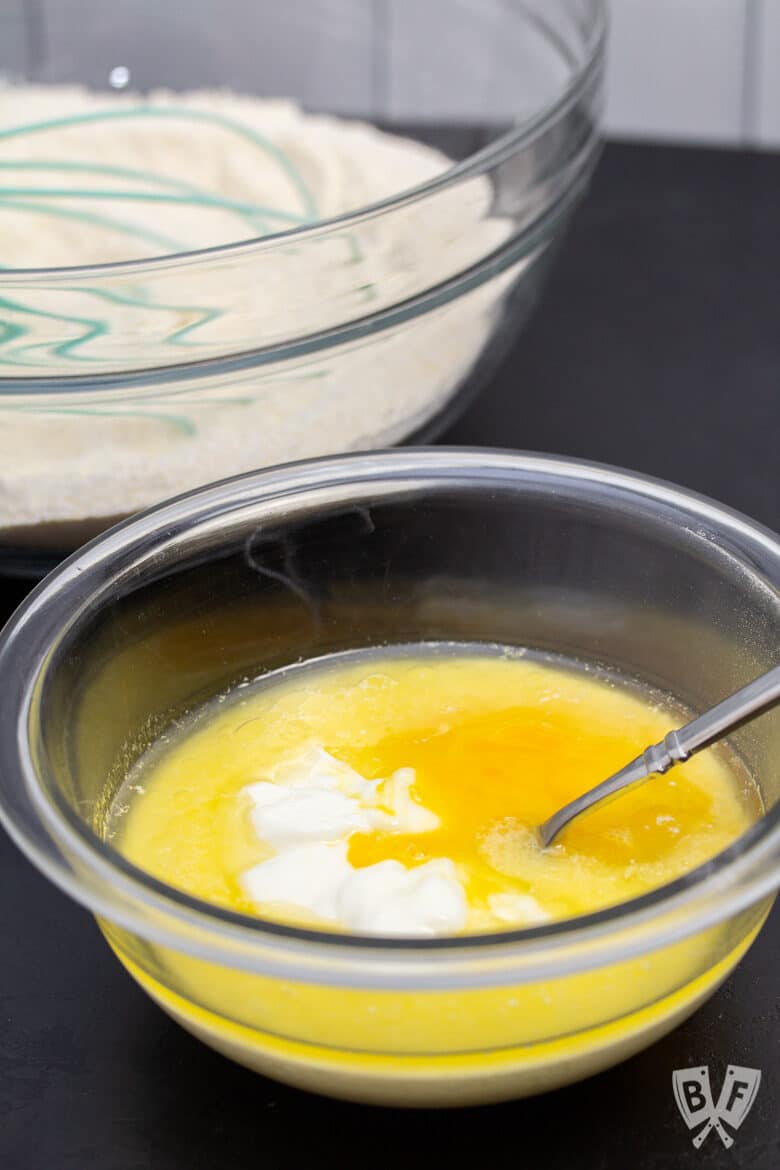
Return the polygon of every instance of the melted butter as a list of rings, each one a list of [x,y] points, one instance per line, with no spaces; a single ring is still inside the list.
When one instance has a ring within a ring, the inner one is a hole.
[[[536,901],[550,917],[568,917],[628,899],[694,868],[733,841],[758,813],[757,797],[721,752],[709,751],[580,819],[563,834],[552,851],[541,851],[532,830],[550,813],[621,766],[682,721],[680,714],[647,695],[588,673],[517,656],[434,654],[422,648],[417,656],[387,654],[293,672],[277,684],[239,691],[235,700],[208,709],[168,747],[145,758],[116,802],[130,809],[115,825],[117,846],[140,867],[200,898],[248,913],[258,912],[241,883],[242,873],[274,853],[255,834],[242,790],[309,744],[318,745],[371,781],[405,768],[415,769],[412,798],[438,818],[438,827],[421,833],[357,832],[349,837],[348,861],[358,869],[391,859],[411,868],[443,857],[453,860],[468,897],[468,929],[485,929],[524,921],[517,909]],[[262,912],[288,921],[312,922],[311,916],[282,904],[262,907]]]

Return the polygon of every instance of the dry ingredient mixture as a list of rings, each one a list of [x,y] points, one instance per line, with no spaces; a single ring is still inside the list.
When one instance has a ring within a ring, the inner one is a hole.
[[[11,270],[91,265],[159,257],[265,236],[338,216],[425,182],[447,170],[451,160],[436,150],[356,122],[305,113],[289,102],[213,92],[106,95],[68,87],[7,87],[0,90],[0,264],[4,268],[0,344],[3,377],[17,379],[15,394],[0,393],[0,538],[53,544],[186,489],[224,476],[292,459],[395,442],[431,416],[462,381],[487,340],[509,274],[399,326],[318,351],[224,373],[199,371],[183,381],[157,375],[131,389],[76,388],[83,376],[196,362],[303,337],[396,304],[423,282],[430,288],[462,271],[506,239],[508,223],[491,211],[491,183],[480,175],[436,196],[307,242],[281,237],[249,259],[216,251],[206,263],[160,260],[151,268],[47,276]],[[24,392],[24,377],[73,378],[74,390]]]

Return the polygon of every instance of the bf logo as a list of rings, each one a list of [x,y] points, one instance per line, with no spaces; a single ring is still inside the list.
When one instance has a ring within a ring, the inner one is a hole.
[[[757,1094],[761,1079],[761,1070],[729,1065],[717,1103],[713,1104],[708,1067],[700,1067],[676,1070],[672,1074],[674,1094],[678,1108],[689,1129],[693,1130],[701,1127],[692,1140],[695,1148],[699,1149],[711,1131],[715,1129],[726,1148],[732,1147],[734,1140],[723,1126],[724,1121],[735,1130],[739,1128],[749,1112]]]

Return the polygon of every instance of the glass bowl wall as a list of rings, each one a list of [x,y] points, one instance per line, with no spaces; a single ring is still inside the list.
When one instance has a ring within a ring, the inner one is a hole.
[[[443,4],[370,3],[257,5],[245,0],[158,5],[149,0],[108,10],[97,0],[68,0],[19,7],[1,60],[9,80],[44,84],[77,82],[107,91],[125,80],[144,97],[148,125],[165,125],[164,99],[155,90],[225,87],[248,95],[292,97],[310,111],[364,118],[438,146],[452,161],[427,181],[322,223],[308,201],[259,226],[254,211],[237,219],[238,242],[200,250],[193,240],[149,242],[149,255],[131,262],[79,267],[0,270],[0,560],[6,571],[34,571],[123,516],[198,484],[288,460],[430,437],[488,376],[529,317],[573,209],[583,194],[597,157],[604,45],[604,9],[599,0],[527,0],[523,3]],[[28,119],[21,97],[0,130],[0,239],[32,208],[43,229],[97,212],[89,194],[110,180],[100,169],[99,138],[126,117],[97,116],[93,154],[75,159],[62,144],[69,118]],[[177,190],[144,188],[144,198],[193,203],[182,172]],[[126,190],[101,216],[128,209]],[[221,129],[238,144],[242,127]],[[127,109],[136,118],[138,102],[126,95]],[[33,170],[25,152],[34,138]]]

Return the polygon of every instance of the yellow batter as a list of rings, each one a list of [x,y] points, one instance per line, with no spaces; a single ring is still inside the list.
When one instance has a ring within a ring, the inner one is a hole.
[[[584,817],[569,828],[551,851],[540,850],[532,829],[556,809],[633,758],[683,720],[657,700],[584,671],[564,669],[518,655],[423,653],[412,656],[388,655],[295,672],[277,686],[244,690],[203,714],[190,730],[148,759],[121,792],[115,807],[126,810],[114,823],[117,845],[136,865],[186,892],[228,908],[326,927],[330,925],[291,905],[258,905],[249,898],[240,876],[272,851],[254,832],[243,790],[310,744],[319,746],[369,779],[386,777],[402,767],[415,769],[412,798],[438,817],[439,828],[419,833],[355,832],[349,839],[349,862],[358,869],[391,858],[413,868],[439,857],[453,860],[468,899],[467,931],[527,924],[522,920],[497,923],[488,909],[491,894],[528,895],[552,918],[568,917],[631,898],[697,866],[735,840],[758,812],[757,797],[717,752],[709,751]]]
[[[307,922],[293,906],[256,906],[248,896],[240,875],[272,852],[253,829],[245,788],[269,775],[279,761],[314,743],[371,780],[403,767],[416,769],[412,798],[438,817],[438,828],[422,833],[357,832],[348,839],[349,861],[360,868],[394,858],[413,869],[443,855],[454,863],[468,898],[467,931],[496,929],[485,917],[491,890],[530,895],[553,917],[573,915],[632,897],[697,865],[732,841],[761,810],[750,781],[712,750],[589,815],[566,831],[552,852],[541,853],[529,830],[558,806],[637,754],[683,718],[652,698],[584,672],[555,668],[518,655],[435,653],[423,648],[413,657],[386,652],[323,669],[307,667],[268,689],[245,688],[205,711],[168,743],[149,754],[119,792],[109,830],[116,845],[141,867],[174,886],[231,909]],[[372,983],[345,950],[336,982],[321,981],[302,953],[298,976],[281,977],[201,958],[148,941],[105,921],[101,925],[122,962],[153,998],[186,1028],[229,1057],[265,1074],[330,1095],[386,1104],[443,1105],[492,1101],[541,1091],[591,1074],[630,1055],[673,1027],[713,991],[747,949],[770,905],[765,901],[750,912],[671,943],[595,967],[579,964],[577,947],[544,977],[526,979],[510,964],[505,977],[491,981],[497,946],[474,947],[474,982],[447,978],[451,960],[438,954],[442,981],[437,987]]]

